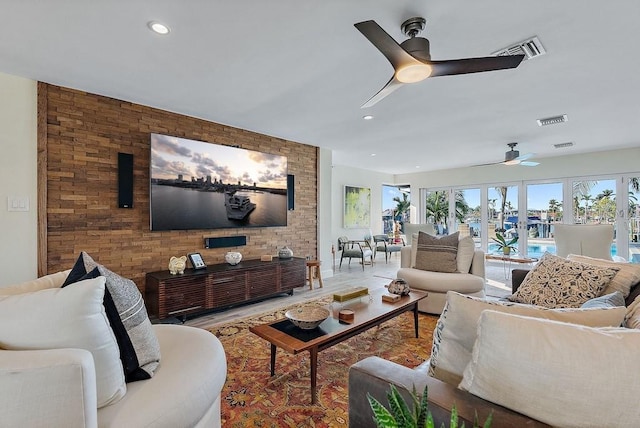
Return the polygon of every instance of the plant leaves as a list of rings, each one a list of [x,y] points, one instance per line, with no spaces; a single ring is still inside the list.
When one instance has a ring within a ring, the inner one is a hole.
[[[458,426],[458,415],[456,406],[454,404],[451,411],[450,428],[457,428]]]
[[[410,394],[414,405],[414,412],[411,412],[407,404],[395,385],[391,384],[390,392],[387,393],[390,409],[388,410],[367,392],[367,398],[374,414],[374,420],[378,428],[435,428],[435,423],[432,414],[428,409],[427,388],[426,385],[421,398],[419,399],[414,386],[413,390]],[[458,428],[459,420],[457,408],[454,403],[451,410],[450,423],[450,428]],[[491,412],[483,424],[483,428],[491,428],[493,417],[493,412]],[[476,411],[474,419],[473,428],[479,428],[478,415]],[[440,428],[445,428],[444,421]],[[461,428],[466,427],[463,421]]]
[[[432,416],[431,412],[428,412],[425,427],[428,428],[435,428],[435,423]]]
[[[397,428],[398,426],[392,414],[379,402],[372,396],[367,392],[367,398],[369,402],[371,408],[374,414],[374,419],[378,428]]]
[[[427,397],[428,393],[428,387],[426,384],[418,407],[418,402],[415,403],[417,408],[418,408],[416,420],[416,427],[424,427],[426,422],[431,415],[431,414],[428,410],[428,401]],[[414,386],[414,397],[415,395],[415,384]]]
[[[387,395],[391,412],[395,419],[398,426],[401,427],[415,427],[416,422],[412,413],[401,395],[395,386],[391,384],[391,391]]]
[[[491,411],[484,423],[483,428],[490,428],[492,424],[493,416],[493,411]]]

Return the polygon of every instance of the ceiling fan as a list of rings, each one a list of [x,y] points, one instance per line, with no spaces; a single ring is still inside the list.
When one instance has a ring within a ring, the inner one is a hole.
[[[393,76],[382,89],[360,107],[367,108],[372,106],[404,84],[419,82],[429,77],[464,74],[515,68],[522,62],[524,55],[498,56],[435,61],[431,60],[429,39],[421,37],[415,37],[425,28],[426,20],[421,17],[415,17],[407,20],[402,24],[401,29],[408,39],[399,44],[373,20],[353,24],[375,47],[377,47],[392,65],[395,71]]]
[[[508,143],[510,150],[505,153],[505,161],[476,165],[473,166],[483,166],[501,164],[512,166],[515,165],[529,166],[530,167],[539,165],[539,162],[531,161],[527,160],[535,155],[532,153],[528,153],[521,155],[519,151],[514,149],[518,143],[514,142],[512,143]]]

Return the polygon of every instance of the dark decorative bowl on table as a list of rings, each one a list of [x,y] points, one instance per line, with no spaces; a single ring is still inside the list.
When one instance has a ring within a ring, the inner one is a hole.
[[[316,328],[325,320],[329,317],[330,313],[329,309],[319,306],[303,306],[288,310],[285,314],[285,317],[291,321],[296,326],[304,330],[310,330]]]

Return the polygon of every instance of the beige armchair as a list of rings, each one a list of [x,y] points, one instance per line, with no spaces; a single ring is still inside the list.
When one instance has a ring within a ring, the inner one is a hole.
[[[554,224],[554,236],[556,247],[556,254],[560,257],[566,257],[570,254],[575,254],[602,259],[611,260],[611,247],[614,236],[614,225],[606,224],[581,225],[577,224]]]
[[[406,237],[405,244],[408,246],[412,245],[412,236],[420,232],[421,231],[428,234],[435,236],[436,232],[435,225],[431,223],[417,224],[405,223],[403,226],[403,232]]]

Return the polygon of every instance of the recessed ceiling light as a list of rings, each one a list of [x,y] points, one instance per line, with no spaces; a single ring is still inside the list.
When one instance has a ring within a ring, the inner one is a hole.
[[[371,120],[375,117],[371,115],[366,115],[362,117],[364,118],[362,119],[367,120]]]
[[[171,29],[167,26],[159,22],[155,21],[151,21],[146,25],[154,32],[161,35],[165,35],[169,33]]]
[[[415,166],[416,169],[419,169],[421,167],[419,166]]]
[[[376,153],[372,153],[373,154],[369,155],[373,157],[376,156]]]

